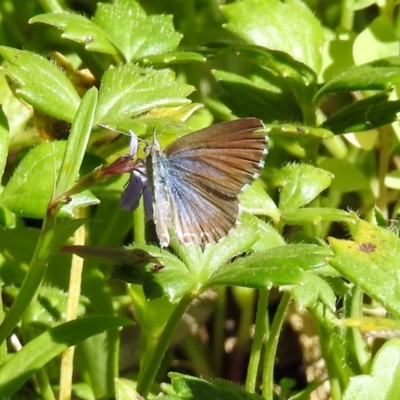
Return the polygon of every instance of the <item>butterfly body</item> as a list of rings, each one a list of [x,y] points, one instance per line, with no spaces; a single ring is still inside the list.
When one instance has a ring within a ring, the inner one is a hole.
[[[201,245],[218,242],[236,224],[239,213],[239,203],[237,197],[241,190],[257,176],[263,165],[263,160],[266,153],[266,140],[264,134],[253,134],[254,131],[263,128],[262,122],[254,118],[247,118],[217,124],[182,137],[161,151],[158,143],[155,139],[147,151],[146,165],[147,175],[153,190],[153,216],[156,227],[156,231],[162,247],[168,246],[170,241],[168,229],[173,227],[180,242],[187,244],[194,243]]]

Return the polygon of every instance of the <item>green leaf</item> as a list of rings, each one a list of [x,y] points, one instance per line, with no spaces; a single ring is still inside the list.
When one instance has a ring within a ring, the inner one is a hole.
[[[94,87],[85,94],[74,120],[68,142],[63,141],[43,143],[31,150],[20,163],[0,196],[0,201],[2,205],[19,216],[35,218],[43,218],[50,202],[54,196],[59,196],[75,182],[86,148],[87,141],[90,134],[97,97],[97,91]],[[70,215],[72,209],[97,203],[96,199],[83,192],[73,196],[73,202],[62,209],[62,215]]]
[[[234,257],[244,252],[248,251],[258,238],[258,222],[257,218],[251,215],[243,213],[240,217],[239,222],[220,242],[207,246],[204,252],[201,266],[200,275],[204,281],[206,279],[217,269],[226,263]]]
[[[40,230],[23,226],[17,226],[12,229],[4,230],[0,230],[0,270],[1,282],[7,285],[17,285],[21,284],[26,273],[26,267],[30,262],[37,242],[39,237]]]
[[[347,279],[351,282],[359,286],[371,297],[383,305],[400,319],[400,292],[398,268],[398,261],[400,258],[400,239],[392,232],[380,227],[373,225],[354,216],[354,224],[348,224],[354,241],[328,238],[335,256],[329,260],[330,264],[342,274]]]
[[[253,74],[250,79],[241,76],[230,72],[215,70],[213,72],[216,79],[225,92],[222,97],[226,105],[231,109],[233,113],[239,117],[245,117],[250,115],[255,116],[261,119],[266,123],[275,123],[279,121],[286,120],[289,116],[294,121],[303,122],[303,117],[302,112],[295,98],[276,81],[272,84],[265,79],[261,74],[257,73]]]
[[[319,169],[307,164],[292,164],[284,167],[278,171],[275,177],[275,183],[282,187],[280,196],[279,209],[282,211],[286,211],[300,207],[310,202],[314,199],[324,190],[329,186],[333,178],[331,174],[325,170]]]
[[[172,16],[168,15],[160,15],[148,16],[135,0],[116,0],[113,5],[99,3],[97,7],[97,11],[93,20],[96,24],[103,28],[117,45],[124,57],[126,62],[130,62],[149,55],[164,53],[175,50],[183,36],[174,30]]]
[[[73,253],[85,259],[96,261],[96,262],[114,265],[123,265],[129,267],[137,267],[144,264],[155,263],[160,265],[157,257],[153,256],[148,252],[143,250],[132,248],[113,248],[79,245],[72,245],[63,247],[63,252]]]
[[[239,195],[240,204],[242,210],[250,214],[263,215],[269,216],[275,220],[279,220],[279,211],[277,207],[271,198],[266,191],[266,189],[263,183],[260,179],[257,179]]]
[[[354,42],[353,49],[353,54],[354,60],[357,65],[376,60],[380,58],[395,56],[399,54],[397,32],[391,19],[387,15],[383,14],[375,18],[370,25],[366,27],[363,31],[359,33]],[[368,51],[364,50],[368,47]]]
[[[9,127],[6,115],[4,113],[3,108],[0,104],[0,178],[2,177],[6,163],[8,154],[8,149],[10,140]]]
[[[220,285],[231,285],[262,289],[269,288],[274,285],[279,286],[284,285],[303,284],[303,270],[317,269],[326,266],[326,258],[330,253],[329,249],[313,245],[286,245],[272,248],[266,251],[249,255],[217,269],[204,286],[209,287]]]
[[[270,49],[283,51],[291,55],[294,59],[302,62],[318,73],[320,70],[322,61],[319,49],[323,41],[322,28],[319,22],[305,4],[296,0],[288,0],[283,3],[277,0],[271,0],[267,2],[260,0],[248,0],[241,2],[220,7],[228,22],[224,27],[229,31],[247,43],[262,46]]]
[[[354,11],[360,10],[368,7],[376,3],[376,0],[349,0],[349,2],[347,4],[348,8]]]
[[[396,399],[400,390],[400,339],[393,339],[384,344],[380,349],[376,355],[372,366],[371,375],[363,375],[352,377],[349,385],[345,391],[343,396],[343,400],[359,400],[368,399],[381,400]]]
[[[272,72],[275,78],[279,78],[288,83],[288,90],[293,90],[293,86],[298,89],[302,86],[305,91],[308,87],[314,90],[314,85],[317,80],[317,76],[314,71],[303,63],[295,59],[285,52],[263,47],[233,42],[217,42],[208,44],[204,52],[211,51],[212,56],[214,52],[221,53],[233,54],[237,56],[243,57],[259,66],[262,70]]]
[[[197,400],[219,400],[223,399],[236,400],[260,400],[264,399],[260,396],[246,391],[239,386],[233,383],[219,378],[215,379],[211,382],[191,376],[172,372],[168,374],[171,379],[173,387],[178,396],[165,396],[166,400],[186,399]]]
[[[386,93],[379,93],[379,94],[354,102],[341,108],[326,120],[320,126],[337,134],[355,132],[360,132],[380,127],[391,123],[397,121],[397,114],[400,110],[400,100],[388,101],[389,95]]]
[[[172,302],[180,298],[194,290],[198,284],[196,279],[196,275],[190,273],[186,265],[180,260],[169,252],[159,249],[153,246],[134,246],[133,249],[139,249],[148,253],[164,264],[164,268],[158,271],[158,272],[148,268],[144,271],[136,268],[132,269],[132,266],[126,265],[119,268],[112,275],[113,278],[122,279],[129,278],[128,283],[131,279],[135,283],[143,284],[143,290],[147,300],[156,299],[160,297],[167,297],[168,301]]]
[[[55,27],[59,29],[63,30],[62,38],[71,40],[84,45],[86,50],[93,51],[115,55],[119,54],[118,49],[103,29],[85,17],[81,15],[65,12],[58,12],[56,13],[52,13],[37,15],[30,19],[28,23],[44,23]]]
[[[15,227],[15,225],[16,219],[14,214],[0,204],[0,226],[3,228],[10,228]]]
[[[253,254],[232,263],[227,266],[219,268],[204,285],[202,289],[212,288],[216,286],[236,286],[259,289],[269,289],[274,286],[302,284],[303,280],[303,275],[301,271],[297,266],[275,265],[273,260],[269,259],[265,260],[266,254],[262,252]]]
[[[314,98],[314,103],[318,104],[327,94],[331,93],[344,91],[387,90],[400,82],[400,56],[380,59],[363,65],[351,67],[326,83],[316,94]]]
[[[93,124],[94,115],[96,107],[98,95],[97,89],[93,87],[86,92],[82,100],[73,122],[68,140],[59,174],[57,180],[55,191],[55,197],[59,196],[64,192],[74,185],[79,172],[86,149]]]
[[[66,142],[60,141],[58,142],[45,142],[34,148],[28,153],[20,163],[7,184],[0,196],[0,201],[3,206],[19,216],[35,218],[43,218],[53,194],[56,182],[55,181],[57,174],[60,169],[66,146]]]
[[[330,172],[335,176],[330,186],[330,189],[335,190],[342,194],[344,193],[362,191],[367,191],[371,192],[370,182],[364,173],[355,165],[344,159],[324,158],[317,166]]]
[[[173,51],[171,52],[152,55],[148,55],[142,58],[138,59],[138,63],[139,62],[144,65],[162,65],[164,66],[177,64],[191,62],[205,62],[206,58],[201,55],[202,54],[191,52],[183,52]]]
[[[297,225],[310,224],[316,225],[324,221],[338,221],[352,223],[353,219],[346,211],[334,208],[323,208],[311,207],[309,208],[291,209],[283,211],[281,215],[281,220],[286,224],[293,225]]]
[[[4,67],[7,75],[18,84],[17,93],[20,97],[40,111],[47,115],[63,120],[71,122],[73,119],[80,103],[80,98],[72,84],[63,72],[53,63],[39,55],[28,51],[23,51],[1,46],[0,53],[6,60],[9,63]]]
[[[226,54],[247,59],[255,64],[252,69],[251,74],[253,82],[258,77],[262,84],[261,78],[272,86],[272,91],[275,86],[281,87],[282,93],[287,96],[288,100],[293,101],[292,97],[296,98],[302,108],[312,107],[312,99],[317,83],[317,77],[314,71],[301,62],[294,59],[287,53],[280,51],[268,49],[258,46],[236,43],[217,42],[208,44],[206,51],[210,51],[212,56],[216,53]],[[270,99],[274,100],[273,95]]]
[[[175,75],[173,71],[165,69],[164,70],[144,69],[132,64],[127,64],[119,67],[111,68],[105,72],[103,76],[99,94],[98,106],[95,119],[97,123],[107,123],[141,114],[158,107],[174,107],[183,105],[191,102],[185,97],[193,91],[193,87],[179,82],[175,79]]]
[[[38,289],[37,301],[32,302],[24,315],[24,328],[26,329],[33,328],[41,333],[49,328],[59,325],[59,321],[65,314],[68,302],[68,292],[53,286],[48,285],[44,285]],[[79,298],[78,311],[77,319],[78,318],[84,317],[86,313],[92,311],[91,305],[88,299],[81,295]],[[6,287],[4,289],[6,294],[14,299],[17,297],[18,292],[18,288],[14,287]]]
[[[319,300],[334,313],[336,309],[336,296],[334,292],[327,282],[320,277],[315,275],[311,273],[305,273],[303,277],[303,281],[301,285],[296,285],[288,289],[292,295],[298,306],[300,310],[313,305],[318,300]]]
[[[395,189],[398,190],[400,189],[400,171],[396,170],[389,172],[385,177],[385,185],[389,188]]]
[[[3,365],[0,371],[0,391],[1,395],[7,398],[17,391],[32,375],[60,353],[69,347],[73,346],[90,337],[109,329],[113,329],[132,324],[132,321],[126,319],[106,316],[94,316],[65,323],[53,328],[42,334],[25,345],[19,352],[15,353],[9,361]]]
[[[131,386],[127,383],[121,379],[115,379],[115,394],[116,400],[125,400],[140,399],[140,396],[138,392]]]
[[[356,318],[349,318],[338,320],[341,326],[356,328],[361,332],[364,337],[383,338],[396,338],[400,337],[400,322],[392,319],[386,318],[362,317]]]
[[[268,134],[271,138],[278,138],[283,137],[298,141],[301,143],[305,142],[306,143],[313,139],[320,140],[330,139],[330,138],[334,137],[333,133],[328,130],[318,127],[318,128],[299,125],[286,124],[274,125],[268,124],[266,127]]]
[[[70,197],[68,202],[62,206],[60,210],[58,215],[67,217],[71,218],[76,217],[77,213],[77,209],[83,207],[87,207],[92,205],[96,205],[100,203],[100,200],[88,190],[85,190]]]
[[[30,151],[20,163],[9,181],[0,196],[0,203],[10,211],[19,216],[34,218],[43,218],[53,197],[55,185],[55,179],[61,168],[62,161],[66,147],[66,142],[59,141],[43,143]],[[99,201],[88,192],[82,192],[72,196],[70,203],[62,207],[59,215],[64,216],[73,217],[77,208],[97,204]]]
[[[53,256],[57,254],[68,239],[72,236],[75,231],[87,221],[86,219],[73,219],[71,220],[67,220],[60,223],[45,233],[43,240],[43,245],[41,251],[43,252],[40,254],[48,260]]]
[[[251,251],[255,253],[264,251],[274,247],[281,246],[285,245],[286,243],[284,239],[274,227],[268,223],[258,218],[258,240],[251,246]]]

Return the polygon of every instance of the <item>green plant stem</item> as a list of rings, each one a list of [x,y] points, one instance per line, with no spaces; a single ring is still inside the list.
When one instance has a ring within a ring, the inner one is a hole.
[[[340,24],[341,28],[343,28],[349,31],[353,30],[354,13],[355,12],[350,9],[348,1],[344,0],[342,0],[341,3],[341,19]]]
[[[217,295],[216,309],[214,314],[213,327],[213,340],[212,344],[213,364],[213,371],[217,376],[221,376],[222,372],[223,353],[224,331],[223,327],[226,316],[226,292],[227,288],[224,286],[216,287]]]
[[[179,301],[160,334],[158,333],[146,337],[146,341],[145,348],[140,368],[136,391],[145,398],[147,397],[160,367],[165,354],[171,341],[173,335],[185,311],[192,300],[191,295],[187,295]]]
[[[378,171],[379,193],[377,198],[376,203],[378,207],[388,219],[388,190],[385,184],[385,178],[388,173],[389,169],[390,154],[389,148],[390,136],[392,132],[390,126],[384,126],[379,129],[380,134],[379,159]]]
[[[246,390],[251,393],[255,393],[257,376],[260,360],[263,340],[264,338],[268,339],[269,323],[268,308],[269,290],[260,290],[259,294],[255,324],[255,329],[253,341],[251,349],[250,358],[245,386]]]
[[[73,255],[71,265],[70,279],[68,291],[68,298],[66,310],[66,322],[77,318],[81,291],[81,285],[83,265],[83,260],[80,256]],[[73,364],[75,347],[70,347],[63,352],[61,359],[60,384],[60,393],[59,398],[62,400],[67,400],[71,399],[73,379]],[[85,243],[86,231],[84,226],[80,226],[75,233],[74,238],[74,245],[84,245]],[[80,217],[85,217],[86,215],[85,209],[79,209],[78,212]]]
[[[273,378],[274,364],[279,337],[285,316],[286,311],[291,299],[291,296],[289,292],[284,292],[271,325],[270,334],[266,344],[265,350],[265,354],[263,376],[262,380],[263,384],[262,396],[266,399],[273,399]]]
[[[0,345],[0,367],[6,362],[7,354],[7,346],[5,342]],[[1,326],[5,315],[2,298],[2,287],[0,287],[0,326]]]
[[[40,391],[41,398],[44,400],[56,400],[56,398],[53,392],[51,385],[49,381],[48,376],[43,368],[36,372],[36,377]]]
[[[346,356],[347,362],[354,372],[358,374],[369,374],[371,366],[371,356],[367,345],[360,332],[357,328],[348,328],[346,331]],[[354,286],[350,294],[346,295],[344,301],[346,317],[357,318],[362,317],[363,299],[363,292],[359,286]]]
[[[214,378],[216,377],[210,364],[208,356],[208,352],[206,352],[204,346],[201,342],[199,336],[195,335],[190,335],[183,341],[183,347],[185,354],[187,358],[190,362],[191,367],[196,375],[201,376],[207,379]],[[214,359],[212,359],[212,360],[214,364]]]
[[[232,292],[240,310],[239,313],[240,316],[238,330],[236,337],[236,345],[232,357],[232,361],[230,364],[228,375],[231,380],[236,381],[242,380],[242,376],[241,376],[246,356],[248,352],[251,328],[254,318],[254,305],[256,292],[252,289],[239,287],[233,287]]]
[[[315,319],[320,342],[322,354],[325,361],[331,387],[331,398],[334,400],[341,400],[342,392],[349,382],[350,378],[354,375],[352,370],[346,362],[346,355],[342,339],[338,331],[337,322],[337,317],[324,307],[321,303],[318,303],[308,309]]]

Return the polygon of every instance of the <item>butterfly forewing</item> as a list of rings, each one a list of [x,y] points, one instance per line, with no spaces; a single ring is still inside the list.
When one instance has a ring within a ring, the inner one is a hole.
[[[260,171],[266,151],[266,142],[265,135],[254,131],[263,128],[262,122],[252,117],[218,124],[182,137],[166,148],[164,152],[160,152],[154,143],[149,155],[148,165],[152,172],[154,196],[154,219],[161,246],[167,246],[169,242],[168,228],[172,227],[176,232],[179,240],[183,243],[196,243],[201,245],[216,242],[228,233],[237,221],[239,210],[237,196],[244,186],[252,181]]]
[[[206,180],[216,190],[225,191],[236,195],[245,184],[251,182],[262,167],[264,157],[266,153],[266,142],[264,133],[255,134],[254,131],[263,127],[262,123],[258,119],[248,118],[217,124],[185,136],[168,146],[164,152],[169,161],[182,171],[193,182]]]

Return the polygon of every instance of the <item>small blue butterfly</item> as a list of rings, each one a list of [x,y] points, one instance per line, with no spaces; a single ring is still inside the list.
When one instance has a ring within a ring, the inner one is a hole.
[[[128,210],[136,208],[141,194],[145,197],[146,214],[154,220],[161,247],[168,247],[170,240],[169,229],[173,228],[180,242],[186,244],[195,243],[203,246],[209,243],[215,243],[225,236],[236,223],[239,215],[239,203],[237,197],[244,187],[256,178],[264,164],[264,158],[267,153],[265,133],[256,131],[265,128],[260,120],[253,118],[246,118],[217,124],[181,137],[161,151],[159,144],[156,140],[146,149],[147,156],[144,164],[140,165],[134,173],[121,199],[121,208]],[[152,208],[148,203],[152,197]]]

